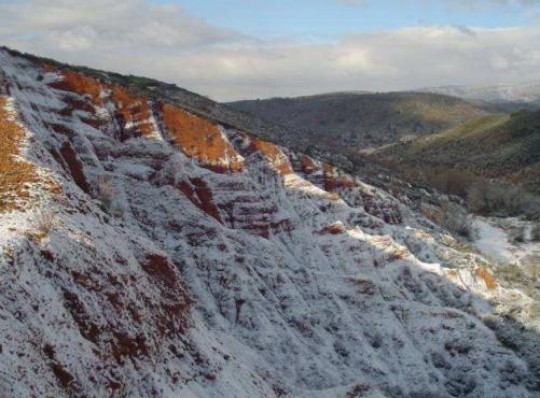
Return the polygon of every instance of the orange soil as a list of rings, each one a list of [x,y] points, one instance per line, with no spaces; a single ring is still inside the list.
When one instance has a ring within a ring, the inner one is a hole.
[[[340,188],[350,188],[355,186],[354,180],[350,177],[346,175],[339,175],[337,169],[327,163],[323,163],[324,179],[324,187],[327,192],[332,192]]]
[[[49,84],[51,87],[66,91],[77,93],[77,94],[90,96],[93,103],[102,107],[103,103],[101,96],[102,86],[101,81],[83,74],[68,70],[57,71],[53,68],[45,65],[44,69],[48,72],[52,72],[54,71],[60,74],[64,78],[60,81]]]
[[[301,167],[303,172],[307,174],[310,174],[316,171],[317,167],[316,163],[310,157],[306,155],[302,155],[301,158]]]
[[[131,132],[126,132],[128,137],[131,135],[140,136],[144,136],[152,134],[153,130],[153,126],[149,119],[153,114],[147,101],[131,94],[122,88],[117,86],[111,86],[112,90],[111,99],[116,105],[118,114],[121,115],[124,126],[128,123],[132,124]]]
[[[484,267],[480,267],[475,270],[475,275],[483,280],[486,286],[489,290],[495,290],[498,286],[498,285],[495,279],[488,269]]]
[[[264,141],[252,138],[249,150],[251,152],[259,152],[263,154],[265,158],[274,164],[278,172],[283,175],[294,173],[289,160],[276,145],[269,142]]]
[[[333,235],[337,235],[342,234],[346,232],[346,228],[341,224],[332,224],[322,229],[319,233],[321,235],[326,235],[330,234]]]
[[[198,159],[202,166],[217,172],[225,172],[230,171],[234,172],[243,170],[243,162],[239,160],[234,160],[238,155],[231,143],[224,139],[218,126],[203,118],[193,115],[178,108],[165,104],[160,105],[164,123],[171,136],[187,156]]]
[[[60,81],[50,84],[51,87],[78,94],[84,97],[90,97],[91,103],[96,106],[103,106],[104,102],[102,96],[102,92],[110,91],[109,98],[115,105],[123,129],[129,124],[133,125],[123,132],[121,139],[126,139],[132,137],[150,135],[153,131],[153,127],[149,120],[152,115],[152,112],[148,103],[145,99],[132,94],[123,88],[117,85],[104,83],[97,79],[83,74],[68,70],[59,71],[50,66],[44,65],[45,71],[58,73],[64,78]],[[83,101],[79,101],[71,98],[66,98],[65,101],[71,106],[76,109],[86,111],[95,116],[94,108]],[[84,121],[96,128],[99,128],[99,124],[94,120],[89,119]]]
[[[454,270],[449,270],[446,272],[447,276],[455,278],[459,277],[458,276],[458,272]]]

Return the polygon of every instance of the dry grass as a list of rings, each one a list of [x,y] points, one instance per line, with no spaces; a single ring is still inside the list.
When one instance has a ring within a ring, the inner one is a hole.
[[[27,236],[37,243],[41,243],[49,236],[51,232],[58,224],[58,220],[55,214],[51,210],[47,209],[48,210],[43,209],[39,214],[36,220],[36,226],[34,230],[28,231]]]
[[[7,100],[5,97],[0,97],[0,212],[15,210],[20,208],[20,204],[29,198],[30,194],[28,188],[28,184],[37,182],[37,170],[33,165],[17,158],[20,154],[20,147],[25,136],[25,132],[18,124],[14,122],[10,114],[6,108]]]
[[[37,168],[32,164],[19,157],[21,154],[20,148],[25,138],[25,130],[16,122],[14,117],[7,108],[8,100],[6,97],[0,97],[0,213],[16,210],[23,210],[25,205],[28,203],[31,197],[30,190],[31,185],[41,182],[43,187],[55,196],[61,192],[61,188],[51,177],[43,178],[39,177]]]

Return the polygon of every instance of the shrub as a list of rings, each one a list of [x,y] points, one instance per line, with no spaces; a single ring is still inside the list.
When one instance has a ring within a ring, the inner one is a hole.
[[[514,264],[501,264],[497,269],[497,273],[499,277],[508,282],[513,283],[522,283],[526,278],[522,269],[518,265]]]
[[[45,211],[41,212],[38,218],[38,226],[39,230],[44,232],[47,236],[50,233],[56,224],[56,218],[55,214],[51,211]]]
[[[50,232],[54,229],[57,224],[57,218],[55,214],[50,210],[43,210],[35,217],[35,230],[29,232],[29,237],[38,243],[42,241],[49,236]]]
[[[526,238],[526,232],[524,227],[519,227],[509,232],[509,240],[513,243],[524,243]]]
[[[435,169],[426,173],[427,182],[440,191],[449,195],[453,195],[458,196],[464,199],[467,197],[468,189],[478,181],[479,178],[466,171],[452,169],[448,170]]]
[[[491,183],[484,180],[480,180],[475,184],[470,187],[467,194],[467,201],[470,208],[473,212],[484,214],[494,214],[504,216],[525,216],[530,219],[536,219],[540,218],[540,199],[519,186],[510,186],[497,183]]]
[[[112,179],[104,176],[99,176],[97,180],[97,184],[98,196],[102,203],[106,209],[110,209],[114,198],[115,192],[112,182]]]
[[[120,218],[124,215],[125,209],[124,205],[118,196],[118,193],[113,184],[111,178],[104,176],[100,176],[97,180],[98,197],[102,203],[103,206],[103,210],[109,213],[115,217]]]
[[[428,185],[445,194],[459,197],[465,200],[470,210],[475,213],[486,215],[513,216],[524,216],[529,219],[540,220],[540,197],[532,193],[525,186],[517,186],[501,182],[492,182],[467,170],[458,170],[441,167],[433,168],[421,167],[410,167],[398,161],[385,159],[384,163],[386,167],[396,170],[406,179],[422,185]],[[528,188],[534,189],[533,185]]]
[[[441,205],[442,213],[442,226],[452,232],[456,233],[461,236],[468,238],[472,236],[473,227],[472,226],[472,220],[466,209],[459,205],[448,200],[444,200]]]

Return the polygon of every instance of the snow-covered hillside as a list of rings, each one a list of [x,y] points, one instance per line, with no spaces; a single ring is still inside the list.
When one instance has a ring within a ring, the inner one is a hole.
[[[4,210],[0,215],[0,396],[12,397],[337,397],[533,397],[539,394],[537,362],[494,332],[502,324],[508,330],[527,330],[532,345],[540,327],[527,317],[535,302],[520,291],[502,287],[490,271],[488,260],[409,208],[406,199],[394,197],[324,163],[190,113],[173,104],[141,98],[116,85],[66,69],[35,63],[0,50],[2,114],[5,127],[0,134],[24,133],[10,167],[34,170],[0,189]],[[513,315],[511,326],[502,316]]]

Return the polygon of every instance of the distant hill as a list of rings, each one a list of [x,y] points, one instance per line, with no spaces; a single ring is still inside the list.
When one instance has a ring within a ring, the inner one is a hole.
[[[336,149],[343,147],[360,150],[369,147],[376,147],[405,139],[437,133],[487,113],[482,107],[457,98],[438,94],[409,92],[391,93],[374,93],[353,92],[349,93],[335,93],[293,98],[277,98],[265,100],[241,101],[228,104],[237,109],[251,113],[263,119],[303,133],[304,137],[314,142],[327,144]]]
[[[476,175],[492,179],[498,179],[513,183],[521,184],[532,192],[540,193],[540,111],[521,111],[511,115],[499,114],[484,116],[438,134],[421,138],[410,143],[390,145],[375,152],[374,156],[378,159],[394,162],[402,167],[415,167],[423,170],[438,168],[466,170]]]

